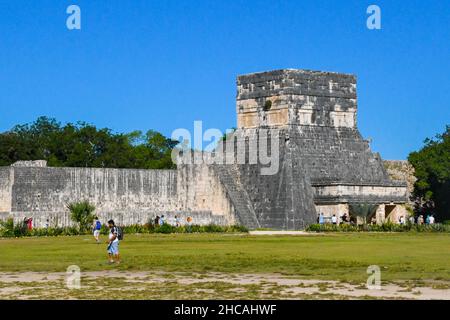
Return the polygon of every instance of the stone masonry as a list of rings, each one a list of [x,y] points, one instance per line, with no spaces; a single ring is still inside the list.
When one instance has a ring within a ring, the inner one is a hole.
[[[379,155],[371,151],[368,142],[361,137],[356,124],[357,101],[355,75],[288,69],[239,76],[237,82],[237,130],[226,138],[227,142],[220,142],[213,154],[223,151],[224,157],[245,155],[244,162],[229,164],[179,164],[176,170],[143,170],[84,168],[50,168],[42,161],[17,163],[10,167],[0,167],[0,218],[13,217],[18,220],[32,216],[38,226],[43,226],[48,218],[53,225],[70,225],[67,203],[86,199],[94,204],[101,219],[113,218],[123,225],[146,222],[157,215],[165,214],[169,219],[177,215],[184,220],[189,214],[197,224],[243,224],[250,228],[301,229],[316,221],[319,211],[327,216],[349,214],[349,205],[355,203],[369,203],[377,205],[376,219],[379,223],[388,219],[396,222],[399,216],[408,214],[403,206],[407,201],[407,187],[405,182],[391,180]],[[270,141],[276,139],[278,148],[269,152],[278,152],[278,169],[274,174],[264,175],[260,173],[265,164],[251,162],[250,146],[255,142],[259,150],[262,135]],[[230,141],[236,142],[231,148],[226,144]]]
[[[243,198],[250,199],[248,206],[252,208],[257,221],[252,226],[269,227],[281,229],[295,229],[302,228],[316,220],[317,214],[321,212],[328,216],[335,214],[338,218],[349,211],[349,203],[369,203],[378,205],[376,218],[379,223],[389,218],[396,222],[399,215],[407,215],[404,205],[407,200],[407,189],[404,181],[393,181],[389,177],[378,154],[371,151],[368,142],[361,137],[356,125],[357,98],[356,93],[356,79],[354,75],[300,70],[278,70],[239,76],[237,83],[238,88],[237,99],[238,128],[234,135],[237,140],[255,136],[264,128],[280,130],[280,171],[274,176],[260,176],[252,165],[223,166],[223,171],[227,171],[231,181],[240,181],[242,192],[248,194]]]

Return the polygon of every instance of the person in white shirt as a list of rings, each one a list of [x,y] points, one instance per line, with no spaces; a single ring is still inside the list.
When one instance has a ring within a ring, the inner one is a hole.
[[[435,220],[434,216],[432,214],[429,219],[429,224],[434,224]]]
[[[331,219],[332,223],[332,224],[336,225],[337,223],[337,219],[336,215],[333,215]]]

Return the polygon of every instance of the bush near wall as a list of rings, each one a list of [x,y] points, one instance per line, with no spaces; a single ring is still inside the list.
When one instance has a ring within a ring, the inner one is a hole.
[[[450,225],[442,224],[421,225],[413,224],[402,225],[390,223],[385,223],[380,225],[357,225],[343,224],[339,225],[327,224],[313,224],[307,227],[306,231],[319,232],[450,232]]]
[[[166,224],[162,226],[156,226],[152,224],[138,225],[123,226],[122,229],[126,238],[126,234],[149,233],[160,233],[164,234],[177,233],[243,233],[249,232],[246,227],[237,225],[229,226],[209,225],[199,226],[201,225],[183,226],[177,227]],[[0,237],[28,237],[51,236],[64,236],[85,235],[89,235],[92,233],[88,231],[83,232],[76,227],[63,227],[35,228],[30,231],[23,227],[21,223],[15,224],[12,218],[4,221],[0,221]],[[110,232],[106,225],[102,225],[101,234],[106,235]]]

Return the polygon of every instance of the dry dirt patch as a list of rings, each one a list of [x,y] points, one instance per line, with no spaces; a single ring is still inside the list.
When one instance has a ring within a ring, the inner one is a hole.
[[[450,283],[445,281],[439,282],[422,283],[418,286],[414,286],[409,282],[405,284],[400,282],[383,284],[380,290],[369,290],[362,284],[354,284],[332,281],[297,278],[292,276],[286,276],[279,274],[234,274],[213,272],[207,273],[133,272],[108,271],[96,271],[92,272],[82,272],[81,285],[83,290],[73,298],[65,287],[66,273],[23,272],[19,273],[0,273],[0,299],[57,298],[65,297],[80,299],[106,298],[101,294],[111,287],[118,290],[127,290],[137,293],[126,298],[146,299],[171,298],[171,290],[177,292],[186,289],[195,291],[196,295],[192,297],[188,294],[174,297],[188,299],[194,298],[213,299],[219,298],[232,299],[236,294],[236,298],[250,298],[273,299],[281,298],[286,299],[316,298],[332,299],[340,298],[347,299],[360,299],[364,298],[387,299],[450,299]]]

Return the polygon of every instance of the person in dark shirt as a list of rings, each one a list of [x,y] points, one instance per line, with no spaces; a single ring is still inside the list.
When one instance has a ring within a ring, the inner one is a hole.
[[[115,225],[114,221],[109,219],[108,223],[109,229],[110,227],[109,240],[107,241],[108,245],[107,250],[108,253],[109,263],[112,264],[115,262],[118,264],[120,263],[119,244],[118,229]]]

